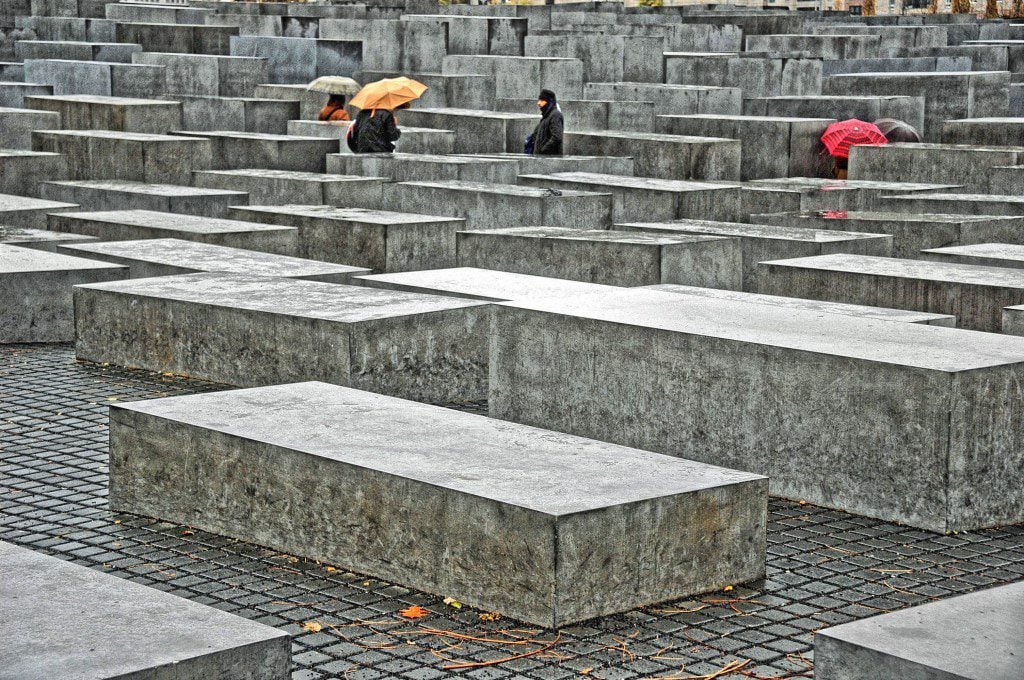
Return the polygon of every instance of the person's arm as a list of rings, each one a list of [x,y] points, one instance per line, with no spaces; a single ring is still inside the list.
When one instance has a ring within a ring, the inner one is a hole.
[[[549,128],[549,136],[539,151],[540,154],[546,154],[556,149],[562,144],[564,129],[564,120],[562,115],[558,115],[552,114],[552,119]]]
[[[401,132],[397,124],[397,120],[393,112],[389,117],[386,127],[386,135],[388,140],[392,142],[396,141],[401,137]]]

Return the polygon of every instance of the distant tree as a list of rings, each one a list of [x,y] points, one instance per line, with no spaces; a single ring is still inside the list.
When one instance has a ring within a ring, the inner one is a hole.
[[[986,0],[984,18],[989,19],[995,19],[1000,17],[999,4],[998,0]]]
[[[969,14],[973,12],[972,6],[970,0],[953,0],[952,8],[952,12],[958,14]]]
[[[1009,13],[1010,18],[1024,18],[1024,0],[1014,0]]]
[[[926,11],[930,14],[937,14],[939,10],[939,0],[930,0]]]
[[[876,13],[876,4],[875,0],[863,0],[861,12],[862,16],[874,16]]]

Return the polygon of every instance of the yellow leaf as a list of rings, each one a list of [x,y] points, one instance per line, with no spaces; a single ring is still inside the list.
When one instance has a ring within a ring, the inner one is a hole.
[[[728,592],[733,590],[735,588],[731,585],[728,585],[723,588],[724,592]]]
[[[592,668],[586,668],[579,671],[580,675],[588,675],[592,673],[594,669]]]
[[[319,622],[313,621],[307,621],[300,626],[305,630],[314,633],[320,632],[323,627]]]
[[[503,616],[498,612],[479,613],[479,617],[481,621],[486,621],[491,622],[500,620]]]
[[[330,573],[336,572],[337,570],[335,567],[329,566],[325,568],[327,572]]]
[[[464,605],[451,597],[446,597],[443,601],[446,605],[456,608],[460,608]]]
[[[110,401],[116,401],[119,399],[116,397],[108,397],[107,400]]]
[[[117,525],[121,524],[121,520],[114,520],[114,524],[118,524]]]
[[[367,582],[363,582],[362,584],[364,587],[368,587],[371,585],[369,581],[365,581]]]

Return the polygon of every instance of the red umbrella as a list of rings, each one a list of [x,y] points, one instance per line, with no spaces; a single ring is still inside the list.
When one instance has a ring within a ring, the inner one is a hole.
[[[838,158],[849,158],[849,148],[854,145],[873,144],[885,145],[888,140],[878,127],[873,124],[855,119],[843,121],[831,124],[822,136],[821,140],[830,154]]]

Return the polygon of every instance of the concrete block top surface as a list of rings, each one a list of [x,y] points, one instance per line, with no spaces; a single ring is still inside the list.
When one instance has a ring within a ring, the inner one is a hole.
[[[105,130],[45,130],[34,133],[49,136],[76,137],[85,137],[115,139],[126,141],[153,143],[179,143],[183,141],[207,141],[203,138],[195,136],[196,133],[187,133],[171,135]]]
[[[83,287],[134,296],[192,303],[216,307],[239,309],[289,316],[345,323],[354,323],[477,306],[487,303],[446,296],[428,295],[312,281],[219,273],[198,273],[121,281],[121,285],[93,284]]]
[[[522,175],[521,177],[533,179],[550,180],[596,186],[611,186],[635,189],[676,192],[710,190],[732,188],[736,184],[718,184],[710,182],[665,179],[583,172],[557,172],[544,175]]]
[[[70,94],[66,95],[38,95],[26,96],[26,103],[40,101],[73,102],[77,103],[122,106],[164,106],[173,107],[178,105],[177,101],[121,97],[79,94]]]
[[[500,301],[544,297],[605,293],[615,291],[618,287],[578,281],[468,267],[453,268],[361,276],[354,277],[354,280],[370,285],[414,292],[457,295],[470,298]]]
[[[38,211],[55,210],[63,210],[72,209],[78,207],[76,204],[67,203],[7,194],[0,194],[0,212],[5,211],[23,211],[34,210]]]
[[[269,169],[240,169],[236,170],[216,170],[198,171],[204,175],[214,175],[234,177],[248,177],[272,179],[279,179],[298,180],[310,182],[328,183],[333,182],[365,182],[374,180],[385,181],[385,178],[370,177],[357,175],[347,175],[309,172]]]
[[[98,240],[96,237],[51,231],[43,229],[25,228],[0,225],[0,244],[17,245],[21,243],[78,243]]]
[[[972,124],[997,124],[1020,125],[1024,125],[1024,117],[982,117],[980,118],[950,119],[945,121],[947,123]]]
[[[269,641],[289,638],[285,632],[154,589],[7,543],[0,543],[0,599],[4,604],[4,616],[0,618],[0,637],[5,641],[0,655],[4,676],[24,680],[49,680],[60,677],[90,678],[143,677],[157,667],[172,667],[181,661]]]
[[[930,669],[915,677],[962,678],[970,680],[1020,680],[1024,653],[1024,582],[1018,582],[863,619],[818,631],[818,636],[844,643],[858,656],[871,652]],[[879,670],[889,667],[882,663]]]
[[[793,178],[775,178],[751,180],[743,186],[755,188],[762,187],[809,188],[821,190],[856,189],[883,190],[895,192],[904,191],[935,191],[954,188],[961,186],[956,184],[942,184],[880,181],[872,180],[844,180],[821,178],[791,177]]]
[[[781,267],[790,267],[909,279],[978,285],[1002,288],[1024,289],[1024,269],[1006,268],[873,256],[838,253],[833,254],[769,261],[760,264]]]
[[[866,77],[877,78],[902,78],[915,77],[944,78],[953,77],[962,78],[974,76],[992,75],[1006,73],[1003,71],[906,71],[902,72],[871,72],[840,74],[835,74],[829,77],[836,78],[862,78]]]
[[[955,214],[872,211],[804,211],[806,212],[777,213],[773,216],[787,215],[795,217],[841,221],[888,222],[913,222],[947,224],[957,224],[975,222],[987,222],[995,220],[1019,220],[1020,218],[1012,216],[967,215]],[[750,217],[756,220],[759,215],[755,214]],[[918,194],[907,197],[919,198]]]
[[[718,300],[728,300],[821,312],[907,323],[923,323],[956,319],[952,315],[938,314],[868,306],[762,294],[720,289],[715,289],[674,284],[655,284],[639,288],[696,296]]]
[[[878,149],[889,151],[905,151],[912,152],[922,150],[952,150],[986,152],[1024,152],[1024,146],[1003,146],[968,144],[957,144],[930,142],[900,142],[883,145],[859,145],[855,148]]]
[[[324,458],[551,515],[558,516],[761,479],[760,476],[462,412],[328,384],[308,382],[123,404],[120,408],[264,442]]]
[[[718,338],[725,340],[950,373],[1024,362],[1024,339],[997,334],[916,324],[895,324],[887,321],[829,314],[729,300],[718,300],[711,306],[703,298],[645,289],[624,289],[608,295],[537,299],[495,303],[501,307],[511,307],[655,330]]]
[[[193,137],[206,138],[235,139],[280,142],[299,141],[310,141],[319,143],[337,141],[322,137],[277,134],[267,133],[232,131],[183,131],[174,133],[171,138]]]
[[[984,243],[969,245],[944,247],[924,250],[922,252],[927,253],[954,256],[961,256],[965,258],[971,258],[1005,260],[1009,262],[1024,262],[1024,245],[1000,243]]]
[[[702,120],[723,120],[737,122],[766,122],[789,123],[808,123],[806,122],[826,124],[834,122],[835,118],[817,117],[809,117],[746,115],[718,114],[687,114],[685,115],[662,115],[657,117],[664,118],[676,118]]]
[[[370,274],[369,269],[204,243],[171,238],[165,238],[64,245],[65,251],[79,253],[84,257],[94,254],[124,260],[130,267],[130,260],[178,267],[200,271],[251,274],[274,277],[293,277],[338,274]]]
[[[71,181],[52,182],[57,185],[89,189],[105,190],[183,198],[205,196],[227,196],[246,197],[247,193],[238,191],[165,184],[151,183],[117,180],[79,180]]]
[[[495,194],[528,198],[567,198],[591,196],[596,192],[589,192],[570,190],[560,190],[556,192],[550,189],[517,185],[498,184],[456,180],[448,180],[435,182],[401,182],[399,186],[425,187],[429,188],[468,192],[480,194]]]
[[[501,112],[489,110],[468,109],[440,107],[417,107],[411,111],[418,113],[438,114],[476,118],[480,118],[510,120],[521,120],[526,119],[539,120],[539,115],[522,113],[508,112]]]
[[[908,199],[932,201],[947,201],[981,203],[989,203],[991,202],[1024,204],[1024,195],[982,194],[940,193],[928,193],[924,194],[893,195],[891,198],[898,199]]]
[[[254,223],[245,221],[144,210],[125,210],[119,211],[73,212],[62,213],[62,217],[97,222],[103,222],[202,234],[211,234],[245,232],[288,229],[288,227]]]
[[[581,136],[606,138],[629,139],[639,141],[663,143],[667,144],[676,143],[714,143],[718,142],[739,143],[738,141],[730,138],[694,136],[646,132],[620,131],[598,131],[572,130],[568,134]]]
[[[58,157],[62,154],[51,152],[42,152],[23,149],[0,149],[0,158],[23,158],[27,157],[42,158],[47,158]],[[3,113],[2,109],[0,109],[0,113]]]
[[[474,235],[495,235],[524,238],[537,238],[559,240],[588,241],[643,245],[670,245],[722,240],[719,236],[681,234],[677,235],[661,235],[642,232],[593,229],[594,230],[539,226],[528,226],[486,230],[473,230],[459,233]]]
[[[830,243],[865,238],[876,238],[886,235],[858,232],[850,232],[835,230],[821,230],[806,228],[740,223],[722,222],[684,219],[664,222],[638,223],[626,223],[621,225],[629,228],[710,234],[723,236],[802,241],[817,243]]]
[[[384,225],[419,224],[433,222],[443,222],[464,221],[459,218],[356,208],[342,208],[319,205],[283,205],[279,206],[247,206],[235,208],[241,213],[251,213],[278,214],[301,217],[349,222],[357,222]]]
[[[96,270],[101,269],[127,272],[127,268],[121,265],[116,265],[105,262],[21,247],[14,245],[0,244],[0,274],[53,271],[90,270]]]

